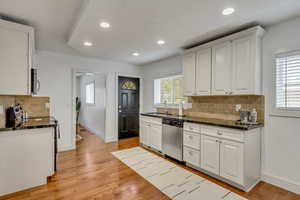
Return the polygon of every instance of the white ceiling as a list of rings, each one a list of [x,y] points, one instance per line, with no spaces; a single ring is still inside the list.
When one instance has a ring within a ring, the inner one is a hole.
[[[82,5],[83,0],[0,0],[0,15],[15,18],[19,20],[23,21],[27,24],[31,25],[35,28],[36,34],[36,47],[41,50],[47,50],[60,52],[63,53],[74,54],[78,53],[67,45],[67,41],[73,25],[77,16]]]
[[[23,19],[36,28],[37,32],[37,49],[48,50],[66,53],[78,53],[82,55],[115,60],[136,64],[143,64],[176,54],[182,47],[193,44],[232,30],[249,23],[258,23],[264,25],[269,25],[297,15],[300,11],[300,0],[295,0],[0,0],[0,14]],[[224,16],[220,13],[226,7],[233,7],[236,11],[233,15]],[[111,25],[110,30],[104,30],[99,27],[100,21],[108,21]],[[81,44],[87,40],[94,42],[92,47],[85,47]],[[166,42],[165,46],[157,46],[156,41],[163,38]],[[130,55],[137,50],[141,54],[138,58]]]

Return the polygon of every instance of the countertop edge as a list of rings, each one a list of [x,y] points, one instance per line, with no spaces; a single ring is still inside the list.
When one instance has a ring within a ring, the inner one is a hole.
[[[264,127],[264,124],[261,123],[261,124],[245,126],[234,126],[223,124],[219,124],[211,122],[212,123],[208,122],[199,121],[188,119],[184,119],[184,118],[180,120],[183,120],[185,122],[201,124],[205,125],[209,125],[221,127],[226,128],[230,128],[234,129],[247,131],[252,130],[257,128],[261,128]],[[145,113],[140,113],[140,115],[145,116],[153,117],[158,118],[168,118],[167,116],[161,116]],[[173,117],[175,116],[171,117],[170,116],[169,118],[175,118]]]

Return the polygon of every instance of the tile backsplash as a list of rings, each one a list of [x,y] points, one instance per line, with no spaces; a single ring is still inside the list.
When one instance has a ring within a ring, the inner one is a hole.
[[[5,112],[7,108],[13,105],[15,105],[20,104],[23,109],[28,113],[28,117],[45,117],[49,116],[49,112],[50,112],[49,108],[50,98],[48,97],[42,97],[22,96],[4,95],[0,95],[0,107],[2,104],[3,108],[3,113],[0,113],[0,128],[5,126]]]
[[[242,109],[252,110],[254,107],[257,111],[258,117],[258,122],[264,122],[264,96],[260,95],[240,95],[238,96],[208,96],[188,97],[188,102],[192,104],[192,108],[184,110],[184,114],[190,117],[196,117],[213,118],[217,119],[238,120],[239,118],[239,113],[235,111],[235,105],[240,103]],[[179,109],[168,109],[169,112],[173,114],[177,114]],[[160,112],[164,112],[167,111],[163,108],[158,108],[157,111]]]

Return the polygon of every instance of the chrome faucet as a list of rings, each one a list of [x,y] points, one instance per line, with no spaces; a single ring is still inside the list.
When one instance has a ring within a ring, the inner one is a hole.
[[[165,99],[164,104],[165,114],[168,115],[169,113],[167,107],[167,101]]]

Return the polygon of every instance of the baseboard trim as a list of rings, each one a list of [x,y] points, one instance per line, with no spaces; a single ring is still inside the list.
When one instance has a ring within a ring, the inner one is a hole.
[[[115,142],[119,141],[114,138],[106,138],[105,141],[105,143]]]
[[[58,152],[62,152],[71,150],[75,150],[76,148],[72,145],[73,146],[62,147],[58,149]]]
[[[300,194],[300,184],[293,181],[290,181],[280,177],[273,176],[269,174],[264,173],[263,175],[262,173],[262,180],[273,185],[280,187],[287,190],[295,193]]]

